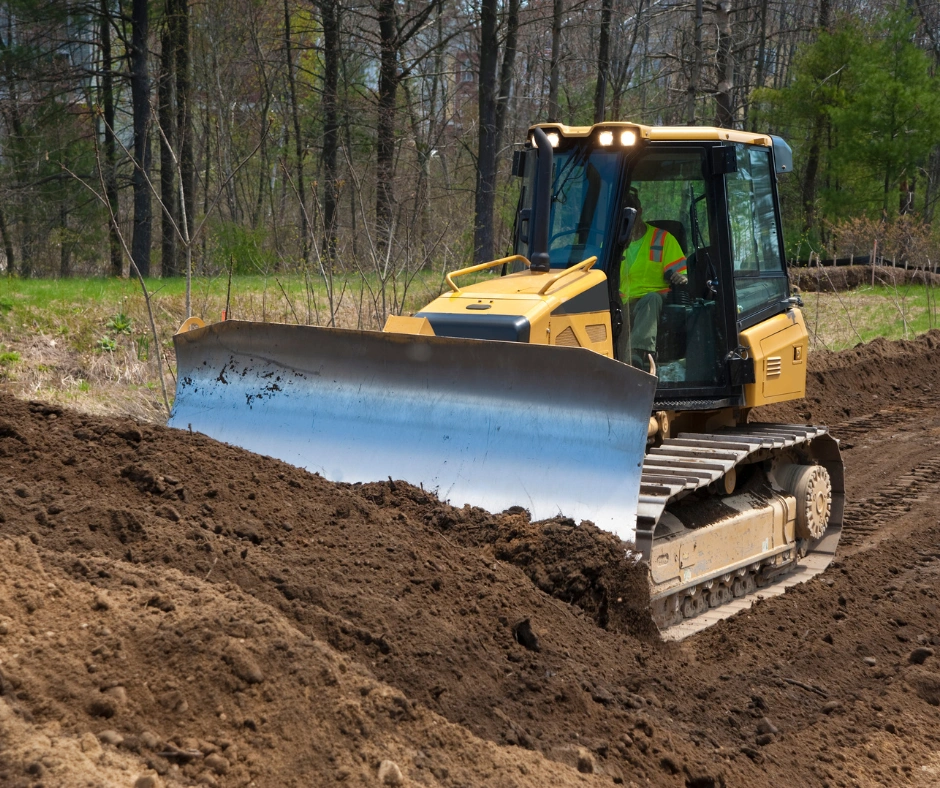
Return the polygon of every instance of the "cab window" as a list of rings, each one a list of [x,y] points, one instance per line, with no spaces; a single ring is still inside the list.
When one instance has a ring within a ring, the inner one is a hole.
[[[754,146],[736,145],[737,172],[726,174],[726,186],[736,300],[739,318],[764,310],[785,300],[789,290],[779,236],[772,180],[774,176],[768,148]]]

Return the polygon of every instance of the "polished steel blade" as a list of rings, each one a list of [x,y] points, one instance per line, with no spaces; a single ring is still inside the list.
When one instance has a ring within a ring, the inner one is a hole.
[[[334,481],[350,482],[401,479],[431,490],[458,507],[467,502],[496,512],[517,504],[528,509],[536,520],[559,515],[589,520],[629,541],[634,538],[640,477],[656,378],[584,349],[235,321],[226,321],[175,336],[179,379],[170,426],[202,432],[216,439],[308,469]]]

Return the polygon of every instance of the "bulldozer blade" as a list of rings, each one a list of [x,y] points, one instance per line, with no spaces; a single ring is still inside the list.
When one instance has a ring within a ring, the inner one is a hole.
[[[177,396],[169,424],[282,460],[338,482],[366,482],[394,478],[421,485],[457,506],[468,503],[496,512],[517,505],[528,509],[535,520],[561,515],[590,521],[628,541],[634,538],[641,471],[656,379],[631,367],[583,349],[227,320],[175,336],[178,370]]]

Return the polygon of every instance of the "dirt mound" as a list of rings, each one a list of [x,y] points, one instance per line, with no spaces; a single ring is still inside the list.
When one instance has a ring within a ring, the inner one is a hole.
[[[804,423],[834,424],[876,412],[884,407],[905,404],[918,406],[940,394],[940,330],[935,329],[913,340],[889,341],[881,338],[840,352],[816,351],[809,356],[806,395],[804,399],[756,409],[751,416],[751,421],[778,421]]]
[[[592,526],[559,519],[533,524],[521,508],[493,515],[471,507],[456,509],[407,484],[336,485],[292,467],[184,432],[118,419],[102,419],[0,395],[0,715],[4,732],[0,785],[133,784],[137,776],[157,775],[164,784],[360,785],[401,784],[444,785],[644,784],[697,787],[754,784],[905,784],[937,774],[936,702],[940,702],[940,616],[936,594],[940,540],[933,486],[917,488],[892,520],[894,538],[873,550],[845,557],[822,579],[792,590],[677,646],[636,635],[638,591],[624,544]],[[939,331],[911,343],[876,343],[844,353],[812,357],[809,397],[769,415],[795,421],[810,408],[835,428],[869,418],[872,439],[846,453],[851,484],[873,496],[883,475],[901,477],[933,454],[940,417],[932,392],[940,376]],[[879,412],[905,407],[917,428],[881,468],[899,421],[879,432]],[[863,527],[866,503],[861,499],[847,528]]]
[[[788,271],[791,284],[806,292],[840,292],[864,286],[877,285],[894,286],[911,283],[929,285],[933,287],[940,285],[940,276],[923,270],[881,266],[876,266],[873,273],[871,266],[840,266],[838,267],[814,267],[804,268],[790,267]]]

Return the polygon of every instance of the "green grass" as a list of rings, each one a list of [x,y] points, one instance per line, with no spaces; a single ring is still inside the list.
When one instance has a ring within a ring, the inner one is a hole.
[[[865,287],[841,293],[804,293],[804,315],[810,334],[813,349],[841,350],[880,337],[888,339],[910,339],[919,334],[940,326],[940,288],[928,288],[922,284],[909,284],[896,287],[883,286]]]

